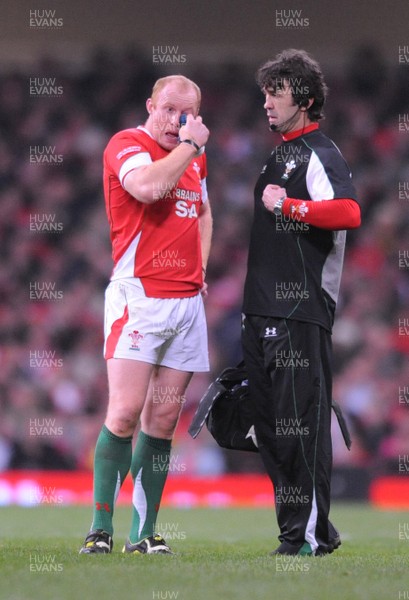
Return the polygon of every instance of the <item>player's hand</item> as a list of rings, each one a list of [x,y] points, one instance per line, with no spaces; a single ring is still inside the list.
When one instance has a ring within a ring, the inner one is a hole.
[[[267,210],[272,212],[278,200],[284,196],[285,198],[287,195],[285,188],[272,184],[268,184],[264,190],[262,197],[262,201]]]
[[[189,139],[193,140],[200,148],[205,145],[209,137],[210,132],[204,124],[203,124],[201,115],[195,118],[192,114],[187,114],[186,124],[181,127],[179,131],[179,136],[180,140]]]
[[[205,299],[208,295],[208,284],[205,282],[203,282],[203,285],[201,289],[200,288],[200,292],[201,294],[203,299]]]

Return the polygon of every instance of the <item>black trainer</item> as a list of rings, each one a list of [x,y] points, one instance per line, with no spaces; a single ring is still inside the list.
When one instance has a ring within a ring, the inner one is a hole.
[[[326,554],[330,554],[335,550],[341,545],[341,541],[339,533],[336,529],[336,532],[335,536],[329,540],[327,548],[323,549],[319,546],[316,551],[315,555],[317,556],[321,556]]]
[[[285,555],[312,556],[313,554],[310,544],[306,542],[299,544],[295,545],[285,541],[283,541],[274,551],[269,554],[274,555]]]
[[[174,554],[170,548],[162,537],[158,534],[154,534],[154,535],[146,538],[137,543],[133,544],[128,539],[122,550],[123,553],[144,554]]]
[[[330,539],[326,547],[319,546],[313,554],[310,544],[306,542],[302,544],[295,545],[285,541],[281,543],[279,547],[270,554],[273,555],[278,555],[317,556],[321,556],[332,553],[335,550],[341,545],[341,541],[339,533],[336,529],[335,534],[333,538]]]
[[[89,532],[79,552],[81,554],[89,554],[98,553],[103,554],[112,552],[113,545],[113,541],[111,535],[105,531],[101,529],[97,529]]]

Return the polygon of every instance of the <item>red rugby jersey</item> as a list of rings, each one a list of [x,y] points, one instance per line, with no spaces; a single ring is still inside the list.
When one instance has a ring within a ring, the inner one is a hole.
[[[202,261],[198,217],[201,204],[207,200],[206,183],[207,170],[205,154],[193,158],[187,169],[173,188],[153,190],[162,198],[152,204],[140,203],[123,188],[125,177],[134,169],[167,156],[169,152],[161,147],[144,127],[122,130],[112,137],[104,151],[104,189],[106,208],[110,229],[114,267],[111,280],[139,277],[147,297],[166,298],[195,296],[203,285]]]

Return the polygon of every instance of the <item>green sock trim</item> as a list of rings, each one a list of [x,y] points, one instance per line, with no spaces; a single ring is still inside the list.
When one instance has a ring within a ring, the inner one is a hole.
[[[311,556],[312,554],[312,549],[309,543],[305,542],[298,552],[298,555],[301,556]]]
[[[129,471],[132,458],[132,437],[123,438],[114,434],[104,425],[103,425],[96,444],[94,458],[94,487],[93,518],[91,529],[102,529],[113,535],[113,525],[112,521],[115,502],[121,486]]]
[[[140,431],[138,435],[132,459],[131,469],[134,485],[132,519],[131,529],[129,537],[132,544],[155,534],[156,521],[162,495],[168,473],[170,460],[171,440],[152,437]]]
[[[125,444],[131,442],[132,442],[133,436],[127,437],[122,437],[118,436],[113,433],[107,428],[105,424],[102,427],[102,432],[103,430],[106,435],[106,436],[115,441],[119,443],[123,443]]]
[[[161,450],[170,451],[171,445],[171,440],[153,437],[146,434],[142,431],[139,431],[138,436],[138,443],[139,441],[143,444],[146,444],[156,449]]]

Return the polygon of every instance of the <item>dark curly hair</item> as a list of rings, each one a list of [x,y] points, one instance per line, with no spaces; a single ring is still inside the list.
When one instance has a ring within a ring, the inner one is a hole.
[[[257,72],[256,79],[258,84],[263,92],[268,92],[274,95],[277,90],[283,89],[287,84],[291,91],[295,104],[307,107],[309,98],[315,100],[307,110],[310,121],[318,121],[324,117],[323,110],[328,88],[325,83],[321,69],[318,63],[304,50],[288,49],[278,54],[275,58],[262,65]]]

